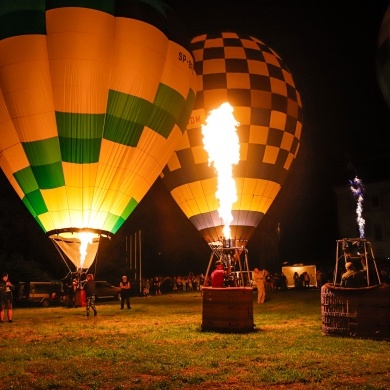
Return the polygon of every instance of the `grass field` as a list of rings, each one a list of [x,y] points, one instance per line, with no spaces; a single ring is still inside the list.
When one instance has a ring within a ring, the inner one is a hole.
[[[132,310],[119,310],[119,302],[97,302],[97,317],[85,317],[85,308],[68,309],[63,307],[35,308],[14,308],[14,323],[1,323],[0,354],[0,389],[242,389],[357,389],[390,389],[390,346],[389,342],[325,336],[321,334],[320,290],[298,291],[289,290],[270,293],[264,305],[258,305],[254,294],[253,304],[255,332],[236,334],[202,331],[202,296],[198,291],[143,298],[132,298]]]

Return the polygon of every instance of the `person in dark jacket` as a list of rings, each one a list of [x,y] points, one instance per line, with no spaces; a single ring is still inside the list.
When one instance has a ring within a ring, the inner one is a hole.
[[[86,292],[86,315],[89,316],[90,310],[91,308],[93,311],[95,316],[97,315],[97,311],[95,305],[95,283],[93,274],[88,274],[87,276],[87,280],[84,286],[85,294]]]
[[[13,292],[15,288],[9,280],[8,278],[8,274],[4,273],[0,282],[0,322],[2,323],[4,320],[4,312],[6,309],[7,313],[8,322],[11,323],[13,322],[13,310],[12,306],[13,300]]]
[[[121,311],[122,309],[123,311],[125,302],[126,302],[127,309],[131,309],[130,302],[130,292],[131,286],[130,282],[127,277],[128,276],[122,276],[122,277],[119,287],[120,285],[121,291]]]

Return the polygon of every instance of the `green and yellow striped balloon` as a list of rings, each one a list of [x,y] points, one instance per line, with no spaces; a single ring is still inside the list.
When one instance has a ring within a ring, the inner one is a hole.
[[[0,0],[0,166],[16,191],[39,225],[49,236],[71,236],[80,231],[110,234],[116,233],[144,196],[160,173],[170,157],[187,124],[194,103],[196,78],[194,73],[192,55],[179,40],[173,37],[169,11],[160,1],[124,0]]]

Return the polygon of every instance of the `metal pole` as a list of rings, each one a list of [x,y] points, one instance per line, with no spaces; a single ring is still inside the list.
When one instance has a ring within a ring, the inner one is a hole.
[[[142,248],[141,241],[141,230],[139,230],[139,279],[140,293],[142,293]]]

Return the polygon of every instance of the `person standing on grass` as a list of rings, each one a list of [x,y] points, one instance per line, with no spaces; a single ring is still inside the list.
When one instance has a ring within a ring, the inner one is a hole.
[[[95,305],[95,286],[94,275],[92,274],[88,274],[87,277],[86,283],[84,284],[84,288],[86,295],[86,315],[89,316],[90,310],[91,308],[93,311],[95,316],[97,315],[97,311]]]
[[[9,280],[7,275],[9,274],[5,273],[2,275],[2,279],[0,283],[0,322],[3,323],[4,321],[4,311],[7,310],[7,314],[8,322],[11,323],[13,322],[13,310],[12,306],[13,300],[13,292],[15,288]]]
[[[253,277],[256,285],[257,286],[258,294],[257,303],[262,305],[265,301],[266,294],[265,287],[265,279],[268,273],[265,269],[260,270],[259,268],[254,268],[254,273]]]
[[[123,310],[126,301],[127,309],[131,309],[130,302],[130,290],[131,286],[130,282],[127,277],[127,276],[123,275],[120,283],[119,286],[121,289],[121,310]]]

